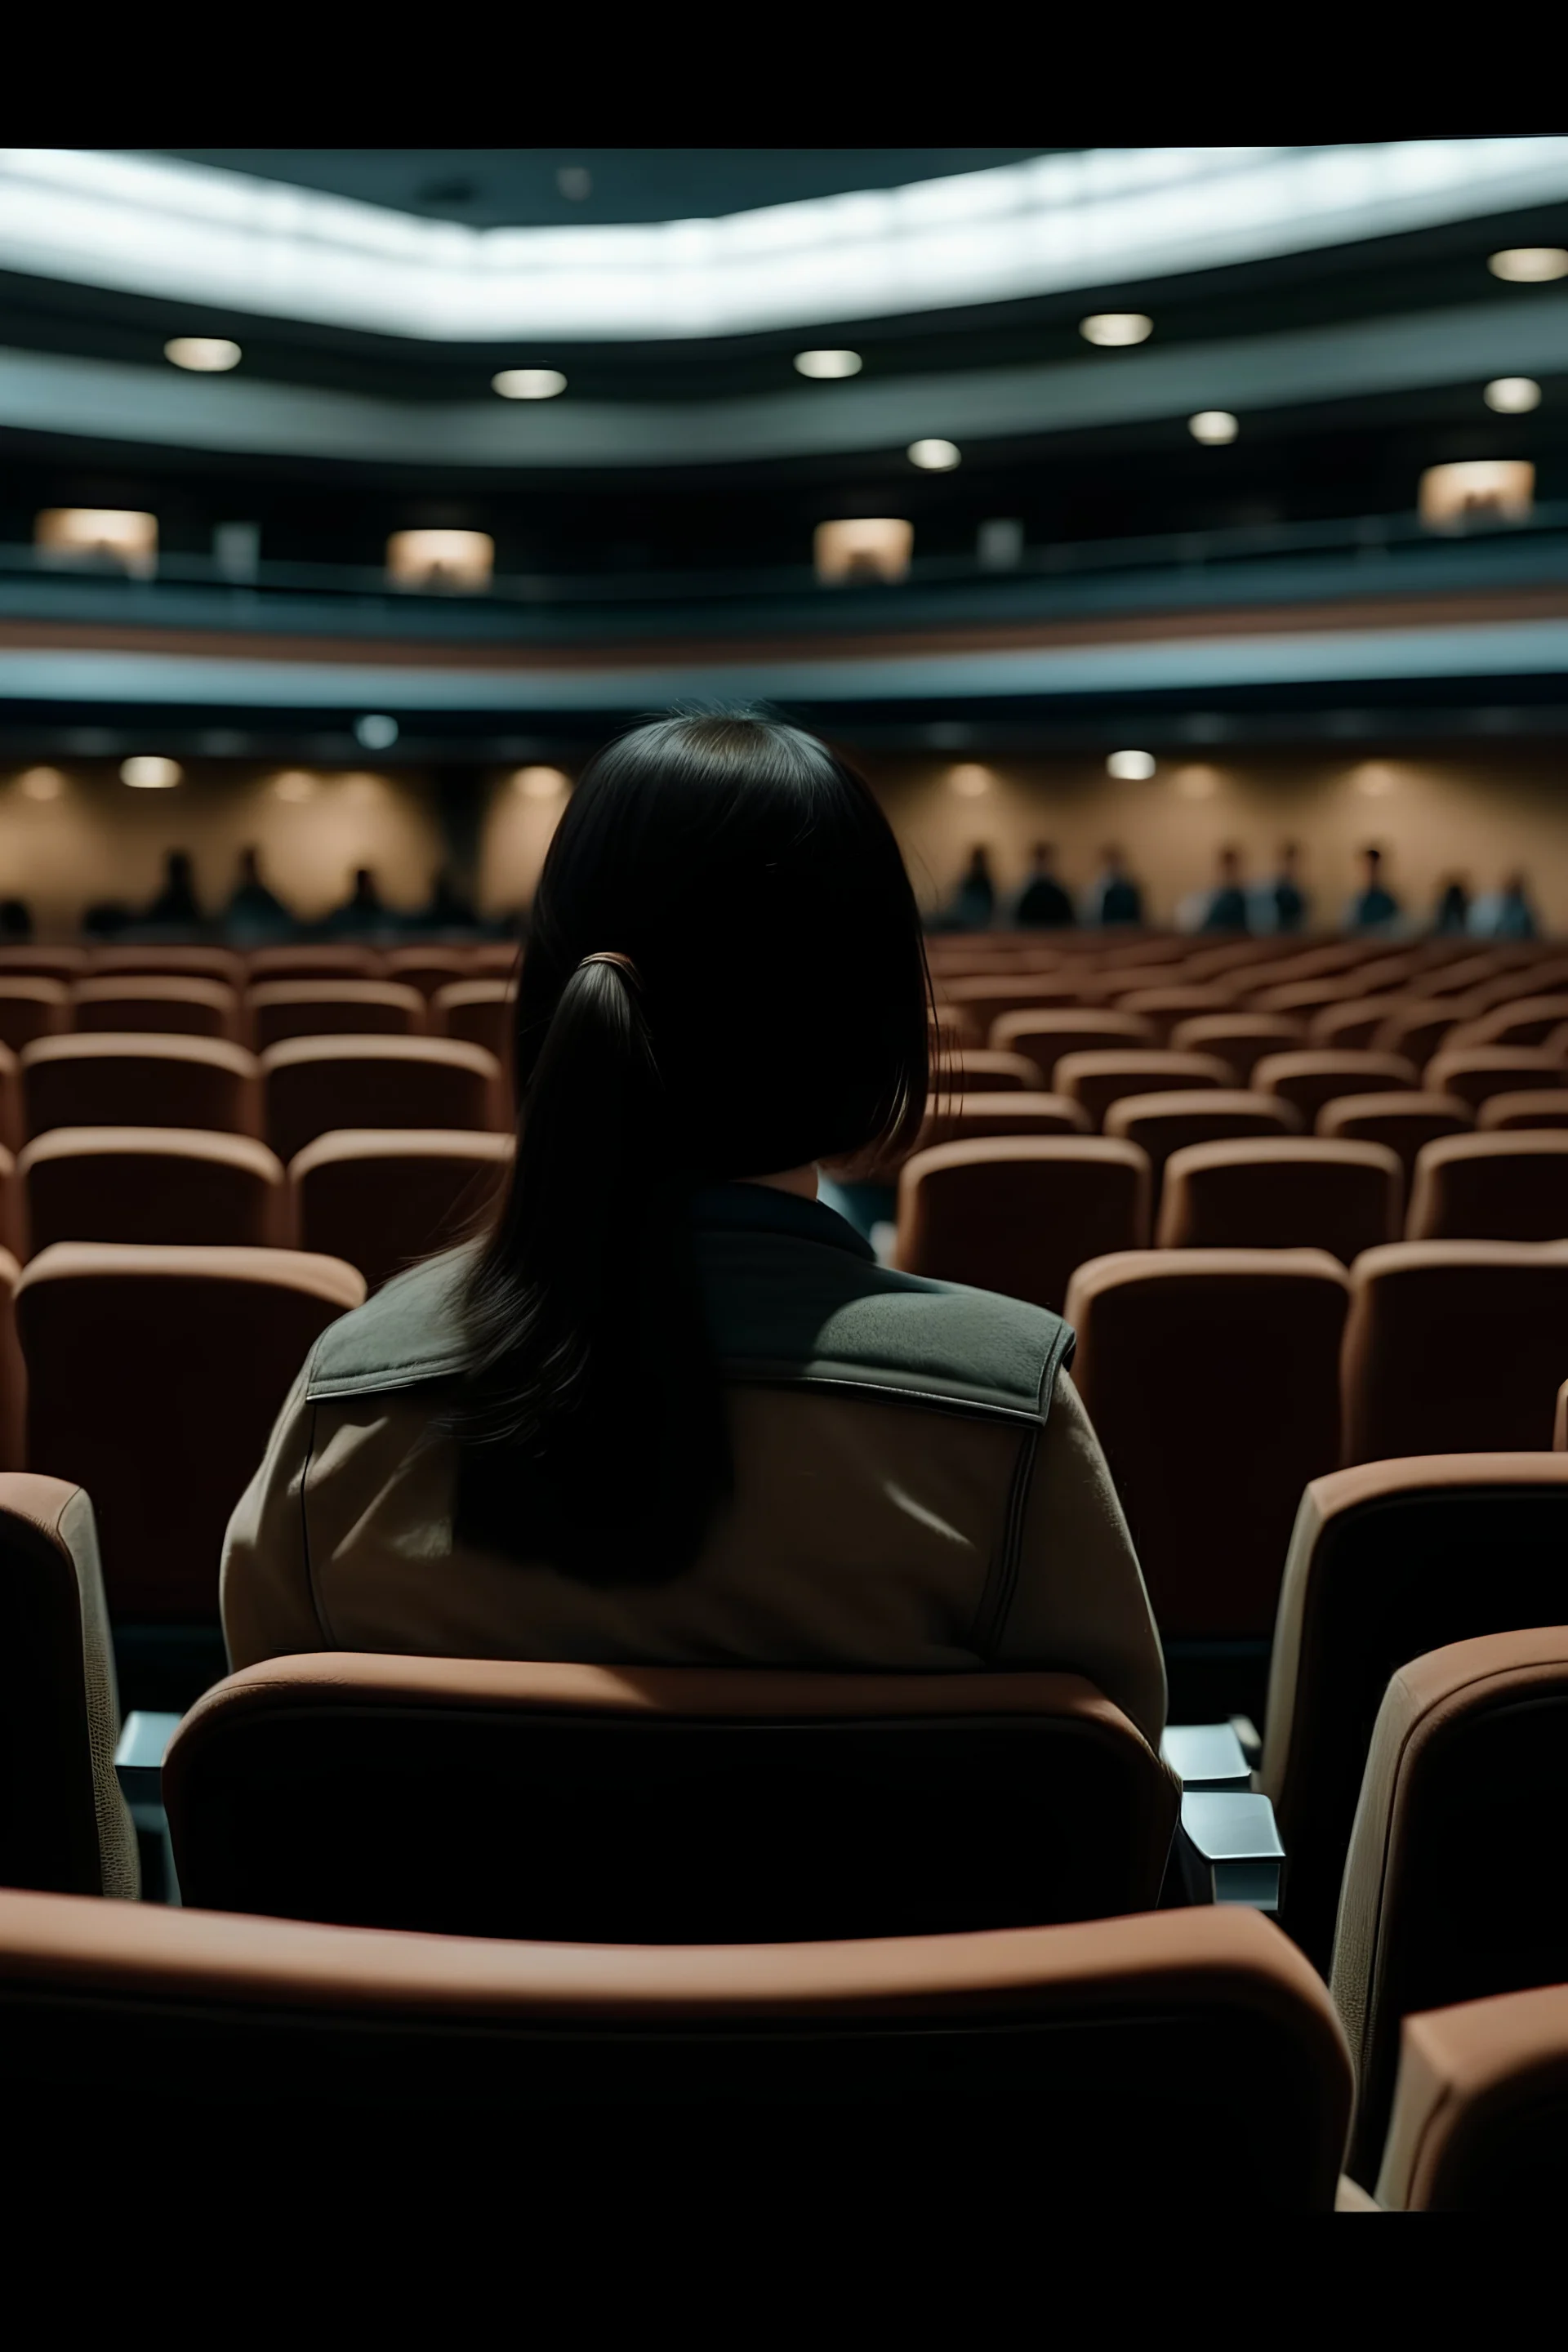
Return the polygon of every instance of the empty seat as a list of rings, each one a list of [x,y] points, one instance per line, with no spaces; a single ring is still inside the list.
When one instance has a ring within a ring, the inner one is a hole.
[[[1097,1138],[1000,1137],[948,1143],[918,1152],[906,1163],[900,1179],[894,1263],[905,1270],[1004,1293],[1061,1312],[1072,1271],[1082,1261],[1111,1250],[1140,1248],[1148,1239],[1151,1173],[1146,1157],[1131,1144]]]
[[[1480,1105],[1475,1116],[1475,1126],[1480,1131],[1540,1129],[1561,1129],[1568,1126],[1568,1089],[1560,1086],[1545,1089],[1531,1089],[1490,1095]]]
[[[159,1034],[75,1034],[41,1039],[26,1048],[20,1057],[23,1114],[29,1137],[57,1127],[154,1125],[255,1134],[258,1117],[258,1064],[250,1052],[226,1040]]]
[[[1374,2180],[1386,2132],[1403,2018],[1416,2012],[1533,1986],[1568,1982],[1568,1878],[1542,1862],[1558,1846],[1568,1798],[1568,1626],[1495,1634],[1449,1645],[1415,1659],[1393,1676],[1377,1715],[1342,1881],[1331,1983],[1356,2061],[1358,2096],[1350,2168],[1363,2183]]]
[[[1324,1253],[1196,1250],[1122,1254],[1079,1266],[1065,1310],[1079,1339],[1072,1372],[1108,1455],[1163,1633],[1181,1636],[1256,1636],[1271,1625],[1286,1546],[1303,1486],[1339,1458],[1339,1357],[1349,1289],[1344,1269]]]
[[[282,980],[251,986],[247,1002],[254,1045],[258,1052],[292,1038],[327,1035],[419,1034],[426,1028],[426,1001],[416,988],[383,981]]]
[[[14,1296],[21,1275],[17,1260],[10,1251],[0,1247],[0,1471],[20,1470],[27,1457],[26,1433],[26,1373],[17,1338]]]
[[[975,1093],[1020,1090],[1039,1093],[1045,1089],[1045,1078],[1037,1065],[1020,1053],[966,1047],[945,1058],[934,1075],[933,1087],[942,1093],[966,1097]]]
[[[1266,982],[1242,991],[1244,1000],[1252,1011],[1289,1015],[1308,1021],[1324,1008],[1359,1000],[1364,993],[1357,978],[1326,974],[1315,978],[1286,982]]]
[[[213,947],[139,945],[127,947],[98,949],[92,952],[85,977],[94,978],[119,975],[161,975],[178,978],[199,977],[218,981],[238,989],[245,985],[247,975],[245,959],[232,950]]]
[[[72,1025],[70,989],[59,981],[44,976],[7,975],[0,971],[0,1043],[15,1054],[38,1037],[63,1033]]]
[[[15,1157],[5,1146],[0,1146],[0,1248],[18,1259],[26,1255],[26,1244],[21,1191]]]
[[[1451,1093],[1468,1101],[1475,1111],[1492,1095],[1529,1090],[1539,1091],[1568,1081],[1568,1068],[1551,1049],[1517,1046],[1470,1046],[1452,1049],[1447,1045],[1427,1064],[1424,1083],[1429,1090]]]
[[[1312,1131],[1319,1111],[1331,1100],[1363,1093],[1377,1093],[1416,1088],[1419,1080],[1414,1065],[1397,1055],[1378,1052],[1312,1048],[1277,1054],[1261,1058],[1253,1070],[1252,1084],[1257,1090],[1277,1095],[1294,1105],[1307,1131]]]
[[[164,1790],[184,1898],[198,1906],[374,1926],[580,1941],[727,1944],[1039,1926],[1153,1907],[1176,1821],[1176,1787],[1140,1733],[1093,1685],[1072,1675],[882,1675],[512,1663],[332,1654],[251,1667],[217,1685],[187,1716],[166,1762]],[[495,1868],[521,1821],[529,1823],[527,1869]]]
[[[251,986],[283,981],[327,981],[372,980],[384,976],[385,958],[379,952],[364,946],[330,944],[278,946],[252,950],[246,958],[247,977]]]
[[[1458,1097],[1417,1090],[1337,1097],[1323,1105],[1317,1114],[1316,1134],[1329,1139],[1377,1143],[1394,1151],[1404,1170],[1407,1192],[1418,1152],[1428,1142],[1448,1135],[1468,1132],[1473,1123],[1469,1107]]]
[[[1289,1545],[1275,1633],[1259,1785],[1273,1799],[1287,1854],[1281,1920],[1317,1967],[1327,1970],[1343,1866],[1374,1723],[1392,1675],[1426,1652],[1475,1636],[1555,1623],[1568,1616],[1568,1456],[1542,1451],[1380,1460],[1319,1478],[1304,1493]],[[1543,1413],[1550,1426],[1551,1389]]]
[[[429,1013],[431,1031],[479,1045],[493,1054],[505,1068],[510,1057],[515,990],[510,982],[492,977],[450,982],[437,989],[430,1003]]]
[[[91,1505],[79,1487],[37,1475],[0,1474],[0,1654],[4,1674],[5,1801],[0,1807],[0,1885],[132,1899],[139,1891],[136,1841],[113,1763],[120,1727],[114,1669]]]
[[[498,1125],[500,1068],[494,1057],[479,1047],[450,1040],[413,1036],[298,1037],[270,1047],[260,1057],[268,1140],[286,1161],[322,1133],[346,1128],[431,1128],[490,1130]]]
[[[345,1259],[359,1269],[373,1290],[402,1266],[449,1245],[482,1223],[503,1187],[514,1144],[509,1135],[416,1129],[405,1130],[336,1130],[319,1137],[295,1158],[289,1170],[293,1239],[303,1249]]]
[[[1425,1067],[1447,1037],[1476,1010],[1470,999],[1422,999],[1413,995],[1405,1000],[1394,1000],[1395,1007],[1375,1031],[1370,1043],[1375,1050],[1395,1053],[1419,1069]]]
[[[515,983],[521,963],[521,945],[517,940],[477,943],[468,950],[469,970],[474,977],[509,977]]]
[[[469,952],[465,945],[416,944],[386,950],[384,960],[386,979],[415,988],[426,1001],[444,986],[468,979],[472,969]]]
[[[1554,1451],[1568,1452],[1568,1381],[1565,1381],[1558,1391],[1553,1425],[1552,1446]]]
[[[1554,1032],[1568,1023],[1568,996],[1557,994],[1527,996],[1508,1000],[1467,1021],[1451,1036],[1450,1043],[1456,1047],[1482,1045],[1538,1046],[1548,1042]]]
[[[271,1246],[288,1239],[283,1167],[268,1149],[249,1136],[164,1128],[107,1126],[52,1129],[26,1145],[16,1166],[27,1250],[33,1253],[63,1241]]]
[[[1226,2214],[1331,2210],[1352,2094],[1349,2058],[1327,1991],[1270,1921],[1250,1911],[1213,1907],[992,1935],[732,1947],[558,1946],[416,1936],[26,1893],[0,1895],[0,2080],[9,2128],[50,2188],[80,2153],[87,2053],[93,2114],[135,2118],[137,2158],[187,2216],[276,2190],[280,2117],[307,2129],[310,2165],[326,2173],[356,2231],[374,2231],[417,2179],[426,2218],[448,2200],[455,2227],[522,2210],[534,2229],[582,2230],[584,2184],[605,2161],[606,2117],[628,2144],[659,2151],[637,2194],[662,2239],[693,2211],[784,2211],[805,2178],[839,2210],[878,2214],[892,2241],[927,2195],[951,2213],[1069,2211],[1103,2221],[1108,2181],[1142,2184],[1128,2208],[1152,2222],[1173,2210],[1212,2219],[1217,2180]],[[1010,2147],[1021,2117],[1040,2117],[1008,2196],[975,2150]]]
[[[990,1040],[994,1049],[1018,1052],[1032,1060],[1054,1087],[1054,1065],[1063,1056],[1080,1051],[1135,1046],[1155,1046],[1154,1028],[1136,1014],[1107,1010],[1076,1009],[1058,1012],[1024,1011],[1005,1014],[993,1023]]]
[[[1168,1042],[1174,1050],[1212,1054],[1228,1065],[1238,1086],[1250,1087],[1253,1068],[1264,1055],[1288,1050],[1305,1043],[1305,1024],[1288,1016],[1237,1011],[1190,1017],[1176,1024]]]
[[[1427,1146],[1418,1158],[1406,1233],[1411,1240],[1480,1238],[1528,1242],[1568,1239],[1568,1132],[1547,1130],[1472,1133],[1439,1139]]]
[[[1307,1043],[1312,1048],[1337,1050],[1363,1050],[1372,1048],[1381,1029],[1389,1019],[1399,1000],[1384,997],[1357,998],[1323,1007],[1310,1017]]]
[[[1386,1147],[1369,1143],[1275,1137],[1202,1143],[1179,1150],[1167,1165],[1156,1240],[1160,1248],[1321,1249],[1347,1264],[1362,1250],[1398,1237],[1403,1205],[1405,1176],[1399,1160]]]
[[[1540,1447],[1550,1444],[1552,1401],[1563,1373],[1563,1331],[1568,1328],[1568,1241],[1531,1244],[1479,1240],[1437,1240],[1394,1244],[1364,1253],[1352,1270],[1353,1293],[1342,1373],[1345,1415],[1343,1461],[1360,1463],[1415,1454]]]
[[[13,1151],[19,1147],[23,1139],[24,1118],[20,1056],[0,1044],[0,1146]]]
[[[1151,1049],[1145,1050],[1079,1052],[1064,1055],[1055,1067],[1056,1088],[1080,1105],[1094,1128],[1099,1129],[1111,1104],[1127,1097],[1163,1092],[1218,1089],[1232,1090],[1232,1073],[1226,1064],[1211,1055]]]
[[[115,1615],[208,1622],[216,1617],[219,1554],[226,1520],[261,1459],[273,1422],[311,1346],[326,1325],[363,1300],[364,1282],[347,1264],[288,1250],[56,1244],[31,1261],[16,1286],[16,1316],[27,1370],[27,1452],[31,1468],[82,1485],[92,1497],[102,1538],[107,1594]]]
[[[66,985],[87,974],[89,961],[85,950],[72,947],[40,947],[19,945],[0,947],[0,976],[46,978]]]
[[[155,973],[83,979],[72,990],[75,1028],[81,1033],[170,1033],[240,1041],[240,1000],[237,990],[227,982],[198,977],[166,977]]]
[[[1083,976],[1059,971],[1044,973],[1023,972],[957,975],[936,981],[939,1013],[950,1008],[974,1024],[983,1042],[997,1020],[1015,1012],[1075,1008],[1085,1002]],[[1087,1001],[1096,1002],[1091,991]]]
[[[994,1136],[1088,1134],[1089,1122],[1079,1106],[1054,1093],[1019,1090],[1016,1092],[976,1093],[957,1097],[934,1093],[916,1148],[924,1150],[940,1143]]]
[[[1468,2002],[1409,2017],[1404,2026],[1391,2121],[1377,2182],[1376,2203],[1384,2210],[1488,2214],[1514,2223],[1529,2217],[1546,2231],[1557,2225],[1568,2181],[1568,1987],[1556,1986]]]
[[[1112,1102],[1104,1117],[1104,1133],[1133,1142],[1149,1155],[1157,1202],[1164,1168],[1173,1153],[1199,1142],[1286,1134],[1295,1130],[1298,1119],[1289,1106],[1275,1098],[1237,1089],[1218,1088],[1128,1096]]]
[[[1114,998],[1116,1008],[1147,1022],[1159,1045],[1170,1045],[1174,1029],[1185,1020],[1225,1013],[1237,1003],[1233,991],[1226,987],[1190,983],[1154,987],[1140,987]]]

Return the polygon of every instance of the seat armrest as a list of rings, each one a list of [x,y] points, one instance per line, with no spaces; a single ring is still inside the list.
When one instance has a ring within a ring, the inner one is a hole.
[[[1197,1903],[1235,1904],[1273,1914],[1279,1907],[1284,1853],[1269,1799],[1246,1790],[1185,1790],[1181,1809],[1181,1849],[1184,1875],[1191,1899]]]
[[[130,1806],[159,1804],[161,1797],[161,1773],[164,1756],[182,1718],[178,1714],[135,1710],[125,1720],[116,1751],[115,1765],[122,1794]]]
[[[1247,1791],[1250,1784],[1250,1767],[1235,1727],[1228,1722],[1191,1725],[1167,1726],[1161,1741],[1161,1757],[1185,1790]]]

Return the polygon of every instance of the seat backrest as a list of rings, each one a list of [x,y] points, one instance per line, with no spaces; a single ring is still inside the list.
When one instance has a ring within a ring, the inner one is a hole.
[[[324,981],[373,980],[384,976],[385,958],[381,952],[364,946],[327,943],[276,946],[251,950],[245,959],[247,982],[252,986],[280,981]]]
[[[1415,1067],[1399,1055],[1377,1052],[1310,1048],[1265,1056],[1255,1066],[1251,1082],[1258,1090],[1278,1095],[1294,1105],[1310,1132],[1321,1108],[1331,1100],[1361,1093],[1415,1089],[1418,1082]]]
[[[1139,987],[1114,999],[1118,1010],[1136,1016],[1148,1024],[1159,1045],[1170,1045],[1174,1029],[1184,1020],[1224,1013],[1236,1003],[1235,992],[1226,986],[1189,983],[1154,987]]]
[[[1164,1169],[1173,1154],[1196,1143],[1224,1139],[1288,1135],[1297,1128],[1296,1113],[1278,1098],[1230,1087],[1126,1096],[1113,1101],[1104,1115],[1104,1133],[1135,1143],[1150,1156],[1157,1201]]]
[[[1290,1049],[1305,1043],[1305,1024],[1289,1016],[1242,1011],[1192,1016],[1175,1024],[1168,1042],[1174,1050],[1212,1054],[1230,1066],[1237,1084],[1250,1087],[1252,1071],[1263,1055]]]
[[[1317,1114],[1315,1132],[1327,1139],[1378,1143],[1394,1151],[1404,1169],[1407,1192],[1418,1153],[1425,1144],[1447,1135],[1469,1131],[1473,1121],[1469,1106],[1458,1097],[1418,1091],[1351,1095],[1336,1097],[1324,1104]]]
[[[515,939],[508,940],[481,941],[468,949],[469,971],[476,977],[500,977],[509,979],[515,984],[518,976],[522,950],[521,942]]]
[[[89,978],[77,982],[71,992],[76,1029],[81,1033],[167,1033],[240,1040],[240,1000],[237,990],[226,982],[196,976],[174,977],[149,973]]]
[[[1213,1055],[1153,1049],[1083,1051],[1062,1055],[1055,1068],[1056,1088],[1080,1105],[1094,1129],[1100,1129],[1111,1104],[1126,1097],[1161,1092],[1220,1089],[1234,1091],[1234,1074],[1228,1066]]]
[[[0,1042],[15,1055],[37,1037],[63,1033],[71,1025],[71,991],[63,982],[45,976],[10,975],[0,972]]]
[[[14,1297],[20,1278],[20,1265],[9,1249],[0,1248],[0,1471],[21,1469],[27,1458],[26,1430],[26,1371],[17,1336]]]
[[[0,1765],[7,1795],[0,1809],[0,1885],[134,1899],[139,1885],[135,1833],[117,1781],[114,1759],[120,1727],[114,1666],[91,1506],[81,1488],[49,1477],[8,1471],[0,1475],[0,1667],[5,1687],[0,1710]]]
[[[462,1238],[486,1220],[505,1183],[514,1148],[511,1136],[468,1130],[337,1130],[317,1137],[289,1166],[292,1235],[300,1247],[355,1265],[372,1290],[401,1268]]]
[[[1563,1373],[1568,1322],[1568,1244],[1438,1240],[1393,1244],[1363,1253],[1352,1269],[1352,1298],[1342,1375],[1345,1419],[1342,1461],[1352,1464],[1425,1454],[1527,1449],[1549,1444],[1551,1402]]]
[[[1424,1083],[1429,1090],[1457,1094],[1477,1109],[1489,1096],[1501,1093],[1544,1089],[1568,1081],[1568,1066],[1549,1048],[1485,1045],[1452,1047],[1446,1044],[1426,1066]]]
[[[1568,995],[1554,994],[1516,997],[1500,1003],[1467,1021],[1450,1035],[1449,1042],[1455,1048],[1475,1045],[1540,1046],[1549,1042],[1554,1033],[1568,1021]]]
[[[1376,1715],[1392,1675],[1425,1652],[1484,1634],[1554,1624],[1568,1617],[1568,1456],[1542,1452],[1457,1454],[1374,1461],[1316,1479],[1304,1493],[1289,1545],[1275,1630],[1260,1783],[1275,1802],[1289,1862],[1281,1917],[1316,1966],[1327,1970],[1344,1860]]]
[[[1555,1087],[1544,1089],[1529,1089],[1489,1095],[1475,1113],[1475,1126],[1480,1131],[1568,1128],[1568,1088]]]
[[[268,1246],[285,1243],[288,1232],[282,1166],[269,1150],[251,1137],[158,1127],[91,1127],[51,1129],[25,1147],[17,1164],[26,1248],[34,1254],[58,1241]]]
[[[510,982],[494,977],[451,982],[437,989],[429,1003],[429,1020],[432,1032],[477,1045],[494,1054],[504,1068],[510,1056],[515,988]]]
[[[899,1181],[896,1263],[901,1269],[995,1291],[1061,1312],[1073,1269],[1084,1260],[1114,1249],[1138,1249],[1148,1238],[1151,1172],[1144,1153],[1126,1142],[1092,1137],[1012,1136],[945,1143],[914,1154],[905,1164]]]
[[[1321,1249],[1347,1264],[1364,1249],[1397,1237],[1403,1206],[1404,1174],[1394,1153],[1380,1144],[1275,1135],[1198,1143],[1177,1151],[1167,1164],[1156,1239],[1160,1248]]]
[[[1411,2017],[1405,2021],[1392,2116],[1377,2186],[1377,2202],[1386,2210],[1489,2213],[1510,2221],[1531,2216],[1548,2229],[1557,2224],[1568,2187],[1568,1985],[1480,2000]]]
[[[427,1000],[444,986],[468,979],[473,971],[468,948],[462,944],[426,943],[390,948],[384,953],[387,979],[413,987]]]
[[[1568,1626],[1490,1635],[1446,1646],[1412,1661],[1393,1676],[1378,1712],[1346,1861],[1336,1929],[1331,1985],[1356,2060],[1359,2089],[1351,2168],[1362,2181],[1373,2180],[1385,2137],[1403,2018],[1419,2011],[1524,1988],[1568,1982],[1568,1875],[1544,1863],[1558,1846],[1568,1795]]]
[[[1109,1010],[1078,1008],[1053,1012],[1032,1010],[1005,1013],[993,1022],[989,1039],[994,1049],[1018,1052],[1036,1063],[1050,1084],[1056,1063],[1067,1055],[1081,1051],[1139,1045],[1154,1046],[1157,1042],[1153,1026],[1135,1013]]]
[[[1409,1239],[1465,1238],[1534,1241],[1568,1239],[1568,1132],[1556,1130],[1469,1133],[1436,1140],[1423,1149],[1417,1162],[1406,1227]]]
[[[161,1906],[18,1894],[0,1895],[0,2078],[10,2127],[48,2179],[81,2144],[83,2052],[91,2053],[92,2114],[135,2116],[137,2155],[183,2211],[212,2177],[215,2135],[230,2142],[222,2169],[225,2198],[275,2188],[279,2117],[309,2118],[310,2164],[367,2191],[377,2212],[440,2151],[439,2189],[471,2221],[501,2193],[533,2225],[582,2230],[584,2184],[605,2161],[606,2117],[659,2156],[637,2174],[637,2210],[665,2232],[742,2189],[750,2213],[796,2195],[805,2175],[841,2210],[882,2214],[895,2234],[923,2196],[996,2214],[996,2167],[976,2168],[976,2149],[1012,2146],[1020,2115],[1050,2118],[1007,2163],[1019,2214],[1064,2209],[1102,2219],[1108,2182],[1131,2182],[1138,2214],[1212,2214],[1215,2179],[1226,2180],[1226,2211],[1331,2211],[1352,2092],[1348,2058],[1328,1994],[1270,1921],[1249,1910],[1205,1908],[1002,1934],[730,1948],[562,1947],[340,1929]],[[1179,2150],[1180,2161],[1150,2165],[1150,2149]]]
[[[40,947],[19,945],[0,947],[0,975],[46,978],[66,985],[85,975],[89,966],[86,950],[71,947]]]
[[[154,1125],[252,1135],[258,1133],[259,1099],[257,1060],[247,1050],[226,1040],[170,1034],[75,1034],[44,1038],[25,1048],[20,1059],[23,1116],[29,1137],[59,1127]]]
[[[1255,1011],[1289,1014],[1308,1021],[1323,1008],[1360,1000],[1363,994],[1358,978],[1325,973],[1311,977],[1283,982],[1267,979],[1243,992],[1246,1003]]]
[[[258,1464],[285,1395],[321,1329],[364,1297],[362,1276],[342,1262],[288,1250],[57,1244],[31,1260],[16,1286],[16,1318],[27,1369],[27,1449],[31,1467],[82,1485],[91,1496],[102,1537],[107,1591],[115,1615],[205,1621],[216,1618],[219,1555],[226,1520]]]
[[[1393,1001],[1394,1007],[1373,1033],[1370,1043],[1373,1049],[1396,1054],[1419,1069],[1424,1068],[1456,1028],[1461,1026],[1476,1009],[1469,998],[1425,998],[1415,995]]]
[[[260,1057],[268,1140],[286,1162],[321,1134],[342,1129],[422,1127],[489,1130],[500,1125],[500,1066],[484,1049],[454,1040],[410,1036],[297,1037],[269,1047]]]
[[[422,1035],[426,1026],[426,1001],[417,989],[384,980],[281,980],[257,983],[247,991],[247,1008],[254,1045],[258,1052],[291,1038],[328,1035]]]
[[[1349,1290],[1344,1269],[1324,1253],[1194,1250],[1129,1253],[1079,1266],[1065,1307],[1079,1341],[1072,1372],[1108,1456],[1162,1629],[1169,1636],[1254,1636],[1271,1625],[1288,1538],[1303,1486],[1338,1458],[1338,1358]]]
[[[94,949],[88,961],[87,978],[131,975],[206,978],[240,989],[246,979],[245,959],[232,950],[213,947],[140,945],[128,947]]]
[[[1366,1050],[1373,1047],[1378,1033],[1402,1002],[1401,998],[1384,996],[1353,998],[1321,1008],[1310,1020],[1307,1044],[1313,1049],[1345,1050]]]
[[[921,1131],[918,1149],[928,1149],[939,1143],[1007,1135],[1069,1135],[1089,1133],[1089,1121],[1079,1107],[1061,1096],[1047,1092],[1020,1091],[976,1092],[954,1097],[943,1093],[935,1095]]]
[[[980,1092],[1016,1091],[1042,1092],[1047,1083],[1037,1065],[1020,1053],[965,1047],[945,1057],[942,1066],[932,1073],[932,1098],[959,1097]]]
[[[5,1045],[0,1045],[0,1146],[14,1152],[22,1143],[24,1120],[20,1056]]]
[[[994,1022],[1013,1013],[1068,1009],[1097,1001],[1092,992],[1084,995],[1085,982],[1080,975],[1060,970],[1046,973],[1018,972],[956,975],[938,982],[938,1013],[950,1007],[975,1024],[982,1041],[987,1038]]]
[[[184,1899],[199,1906],[388,1927],[581,1941],[739,1943],[1037,1926],[1151,1907],[1157,1898],[1175,1819],[1175,1786],[1139,1733],[1091,1685],[1072,1675],[846,1675],[702,1668],[643,1668],[332,1654],[252,1667],[216,1686],[186,1717],[165,1765],[164,1789]],[[527,1855],[509,1864],[520,1822],[527,1822]]]

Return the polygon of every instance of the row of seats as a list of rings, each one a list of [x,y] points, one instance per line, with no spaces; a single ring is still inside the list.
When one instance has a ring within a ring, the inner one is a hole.
[[[280,980],[405,980],[429,994],[449,981],[515,975],[520,951],[517,941],[432,941],[384,950],[343,943],[296,943],[242,951],[216,947],[143,944],[89,949],[71,945],[0,945],[0,977],[35,977],[69,983],[112,976],[150,975],[215,981],[243,989],[247,983]]]
[[[260,1050],[295,1037],[339,1034],[452,1036],[503,1054],[510,1030],[513,984],[503,978],[468,978],[443,982],[431,992],[404,982],[354,979],[280,979],[239,989],[218,980],[155,974],[96,977],[68,985],[54,979],[0,974],[0,1043],[16,1054],[42,1038],[78,1033],[167,1034],[212,1037]]]

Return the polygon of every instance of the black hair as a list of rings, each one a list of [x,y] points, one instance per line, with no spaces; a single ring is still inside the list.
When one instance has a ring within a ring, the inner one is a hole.
[[[597,1582],[658,1582],[690,1563],[731,1483],[721,1388],[698,1286],[690,1196],[700,1187],[902,1146],[917,1134],[927,1094],[930,990],[918,910],[891,829],[864,781],[825,744],[769,715],[749,712],[669,718],[640,727],[601,751],[584,771],[553,836],[533,904],[512,1033],[520,1139],[508,1193],[467,1277],[461,1307],[468,1363],[448,1423],[459,1444],[457,1526],[464,1538]]]

